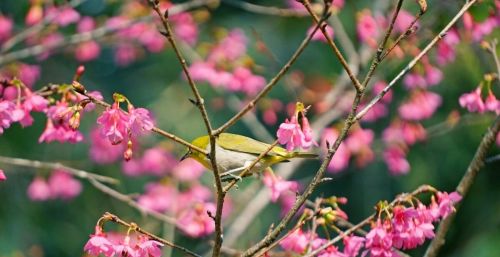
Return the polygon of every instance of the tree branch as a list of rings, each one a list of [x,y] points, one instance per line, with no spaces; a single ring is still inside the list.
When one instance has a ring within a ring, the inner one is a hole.
[[[202,256],[191,251],[186,248],[175,244],[152,233],[145,230],[140,227],[135,223],[131,222],[129,223],[121,219],[117,216],[108,212],[106,212],[102,217],[102,219],[113,222],[119,224],[139,233],[147,236],[150,238],[163,244],[179,250],[191,256],[196,257],[200,257]]]

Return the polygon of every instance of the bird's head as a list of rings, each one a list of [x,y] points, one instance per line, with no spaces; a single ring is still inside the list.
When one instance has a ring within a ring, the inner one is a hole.
[[[187,152],[182,156],[181,161],[187,158],[192,158],[194,159],[206,167],[210,165],[205,154],[199,152],[195,150],[193,150],[189,148]],[[209,144],[209,137],[207,136],[202,136],[195,139],[191,142],[191,144],[199,148],[203,149],[207,149]]]

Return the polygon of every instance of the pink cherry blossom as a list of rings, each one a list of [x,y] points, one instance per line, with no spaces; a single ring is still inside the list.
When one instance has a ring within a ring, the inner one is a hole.
[[[0,170],[0,181],[5,181],[7,178],[3,170],[1,168]]]
[[[345,143],[342,143],[337,150],[335,154],[329,164],[327,170],[331,172],[337,173],[343,170],[348,166],[351,155],[351,153]],[[328,128],[323,131],[322,137],[322,149],[326,149],[326,140],[331,144],[333,144],[337,138],[339,134],[337,130],[330,128]]]
[[[345,236],[343,240],[344,247],[343,252],[343,254],[347,257],[357,257],[360,250],[363,246],[365,241],[365,238],[356,236]]]
[[[455,211],[454,205],[460,201],[461,201],[462,197],[459,193],[455,192],[453,192],[449,194],[446,192],[437,192],[436,197],[437,195],[437,206],[435,203],[433,198],[434,205],[431,205],[432,216],[433,215],[435,219],[440,218],[445,218],[449,215]]]
[[[174,177],[181,181],[191,181],[196,180],[202,175],[205,170],[205,168],[200,163],[195,160],[191,158],[188,158],[179,163],[172,169],[172,173]]]
[[[395,121],[388,127],[383,131],[383,138],[384,142],[388,144],[393,143],[401,143],[411,145],[415,144],[417,142],[425,140],[427,136],[425,128],[419,123],[410,122],[402,121]]]
[[[110,107],[106,108],[106,109],[97,120],[97,122],[100,126],[100,131],[103,136],[107,137],[111,144],[116,145],[122,142],[127,135],[127,129],[130,123],[129,117],[127,116],[125,112],[120,109],[117,103],[115,103]],[[140,127],[140,123],[134,124]]]
[[[5,128],[6,129],[10,127],[10,126],[14,121],[13,113],[16,107],[14,103],[10,101],[1,101],[0,99],[0,134],[3,134]]]
[[[410,89],[421,88],[427,88],[428,86],[426,78],[423,75],[413,72],[406,74],[403,80],[403,82],[406,88]]]
[[[370,230],[366,236],[365,248],[367,249],[363,256],[368,252],[370,253],[370,257],[388,257],[399,256],[394,253],[392,246],[393,240],[392,233],[388,229],[388,225],[378,220],[374,227]]]
[[[135,61],[139,57],[139,53],[137,49],[132,44],[128,43],[122,43],[117,46],[115,50],[114,59],[117,64],[121,66],[126,66],[130,64]]]
[[[128,257],[141,257],[139,254],[139,250],[137,246],[130,243],[130,238],[127,234],[127,236],[125,236],[124,240],[118,242],[113,245],[114,250],[119,256]]]
[[[12,31],[13,27],[13,23],[12,19],[2,15],[0,15],[0,42],[2,42],[10,38]]]
[[[55,19],[53,21],[60,26],[64,27],[77,22],[80,18],[80,14],[74,9],[70,7],[63,7],[59,9],[55,8],[49,8],[47,11],[47,15],[54,15]]]
[[[408,161],[409,160],[405,160],[406,154],[403,149],[395,145],[396,146],[390,146],[389,148],[385,149],[383,154],[384,160],[387,165],[389,170],[392,175],[400,175],[408,173],[410,169],[410,165]]]
[[[410,13],[404,10],[400,10],[394,25],[394,30],[400,33],[404,33],[409,27],[412,21],[415,20],[415,17]],[[419,27],[420,27],[418,22],[414,24],[414,26]]]
[[[245,54],[246,50],[247,39],[242,30],[239,29],[235,29],[230,31],[226,37],[213,48],[208,57],[208,61],[214,62],[227,61],[234,61],[238,58]]]
[[[313,36],[312,36],[311,40],[316,41],[328,42],[324,35],[320,29],[319,28]],[[326,26],[325,29],[330,38],[333,39],[334,35],[334,31],[332,27],[328,26]],[[307,33],[308,35],[311,34],[316,26],[314,25],[308,29]]]
[[[92,31],[94,28],[95,30],[95,22],[93,18],[88,16],[85,16],[79,21],[77,25],[77,29],[78,33],[82,33]]]
[[[301,254],[305,251],[309,243],[309,239],[305,233],[303,232],[301,228],[298,228],[291,233],[286,236],[279,244],[284,250],[291,251],[296,253]]]
[[[466,108],[470,112],[476,112],[483,113],[486,109],[485,105],[481,97],[481,87],[479,86],[473,91],[469,93],[462,94],[459,99],[459,103],[461,107]]]
[[[441,96],[435,93],[428,91],[416,91],[411,94],[409,99],[398,108],[398,111],[402,118],[416,121],[430,118],[441,104]]]
[[[92,41],[87,41],[79,44],[75,49],[75,57],[78,61],[83,62],[85,62],[93,60],[97,58],[100,54],[100,48],[99,44],[95,41],[91,40]]]
[[[378,102],[371,108],[368,111],[362,118],[361,120],[364,122],[374,122],[381,118],[386,117],[388,114],[388,110],[387,106],[383,103],[382,102]],[[359,109],[362,109],[366,106],[361,104]]]
[[[195,45],[198,39],[198,35],[199,33],[197,24],[193,17],[191,13],[183,13],[177,14],[172,16],[171,19],[174,26],[174,31],[175,35],[188,44],[192,46]]]
[[[138,244],[139,250],[139,256],[144,257],[160,257],[162,254],[161,247],[165,246],[161,243],[157,241],[151,240],[147,240]]]
[[[272,172],[265,172],[263,178],[263,182],[271,191],[271,200],[272,202],[276,202],[280,196],[282,192],[289,191],[295,192],[298,188],[298,183],[294,181],[286,181],[284,180],[280,177],[271,173]]]
[[[436,59],[438,64],[443,65],[444,65],[455,60],[456,52],[456,46],[459,44],[460,40],[458,33],[455,29],[451,29],[442,40],[440,40],[437,46],[437,52]]]
[[[304,135],[301,130],[300,126],[297,122],[296,118],[294,117],[289,121],[287,118],[284,123],[280,124],[279,128],[277,132],[277,136],[279,143],[283,145],[286,144],[287,151],[291,151],[295,149],[300,147],[305,140]]]
[[[434,237],[434,227],[431,221],[425,219],[425,216],[420,215],[423,214],[412,207],[408,208],[401,206],[396,206],[393,211],[392,225],[393,241],[393,247],[400,249],[412,249],[424,243],[426,239],[430,239]]]
[[[175,189],[171,186],[158,183],[148,183],[146,186],[146,190],[145,194],[140,196],[138,199],[138,203],[142,208],[159,212],[164,212],[173,206],[177,193]]]
[[[133,105],[128,105],[129,116],[128,117],[128,127],[132,135],[138,136],[152,130],[154,126],[154,122],[149,111],[150,110],[148,110],[144,108],[135,108],[131,106]]]
[[[41,21],[43,17],[43,9],[41,5],[39,4],[33,4],[29,9],[27,14],[25,18],[25,21],[26,25],[30,26],[35,24]]]
[[[28,111],[33,111],[42,112],[46,110],[49,104],[49,101],[43,97],[39,95],[32,93],[29,89],[25,89],[25,98],[22,104],[24,110]]]
[[[495,96],[492,92],[491,89],[488,94],[488,96],[485,101],[485,108],[487,111],[491,111],[496,113],[499,114],[500,112],[500,102]]]
[[[28,187],[27,191],[28,195],[29,198],[34,201],[44,201],[49,199],[52,197],[50,188],[48,184],[44,179],[40,177],[36,177],[31,183]]]
[[[98,256],[102,254],[107,257],[111,257],[115,255],[115,249],[113,243],[110,242],[99,226],[96,226],[96,230],[95,234],[90,235],[90,237],[89,241],[85,244],[84,249],[87,253],[93,256]]]
[[[40,66],[36,65],[22,64],[20,64],[18,68],[18,77],[27,87],[32,88],[36,81],[40,78],[41,70]]]
[[[72,199],[81,193],[82,187],[81,183],[77,180],[73,178],[70,174],[64,171],[60,170],[54,170],[51,176],[48,180],[48,184],[50,189],[50,193],[53,199],[57,197],[66,200]]]
[[[141,166],[143,170],[150,174],[160,176],[165,175],[167,171],[171,170],[177,163],[177,161],[170,153],[163,149],[159,147],[154,147],[156,148],[147,149],[144,153],[141,160]]]
[[[179,214],[177,222],[177,227],[188,236],[196,238],[204,236],[213,233],[215,229],[215,225],[213,219],[207,215],[207,211],[208,211],[215,215],[216,206],[212,203],[197,203],[193,208],[189,208],[184,210]]]
[[[431,65],[426,65],[425,68],[425,79],[428,86],[433,86],[438,84],[442,81],[443,77],[443,74],[441,70]]]
[[[357,14],[357,34],[359,39],[363,42],[367,44],[372,47],[376,47],[377,42],[376,41],[377,36],[378,38],[379,32],[377,22],[369,10],[366,9],[361,12]]]
[[[106,139],[101,136],[99,130],[95,128],[90,133],[90,143],[91,141],[89,152],[90,158],[95,162],[99,164],[107,164],[112,163],[118,160],[122,155],[125,150],[124,144],[114,145],[110,144]]]

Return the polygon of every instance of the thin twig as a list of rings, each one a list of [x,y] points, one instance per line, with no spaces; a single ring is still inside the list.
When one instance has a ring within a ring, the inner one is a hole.
[[[496,79],[500,84],[500,61],[497,52],[497,46],[498,42],[497,39],[493,39],[489,44],[488,43],[486,48],[492,55],[496,68],[497,72],[496,70],[497,76],[496,74]]]
[[[477,149],[475,154],[464,175],[457,186],[456,191],[463,197],[465,197],[474,182],[477,175],[485,163],[486,156],[488,151],[494,143],[497,135],[500,130],[500,117],[497,117],[494,123],[490,127],[485,135],[482,139],[480,144]],[[447,232],[450,228],[456,214],[454,213],[442,220],[436,233],[435,237],[431,242],[426,251],[424,257],[436,257],[440,249],[445,243],[445,237]],[[457,211],[460,205],[456,205],[455,208]]]
[[[429,52],[431,48],[435,45],[445,36],[447,32],[460,18],[477,0],[471,0],[464,4],[464,5],[456,15],[452,19],[441,31],[421,52],[410,61],[407,65],[380,93],[376,96],[356,115],[355,120],[360,120],[375,104],[379,102],[388,91],[409,71],[414,67],[419,60]]]
[[[145,230],[140,227],[135,223],[131,222],[129,223],[121,219],[117,216],[108,212],[106,212],[102,217],[104,220],[111,221],[115,223],[119,224],[149,237],[150,238],[163,244],[179,250],[185,253],[186,254],[196,257],[201,257],[201,255],[195,253],[182,246],[179,246],[171,242]]]
[[[94,179],[101,182],[106,183],[115,184],[119,184],[119,181],[117,179],[97,174],[93,173],[67,166],[58,162],[48,162],[18,158],[7,157],[5,156],[0,156],[0,162],[6,164],[18,166],[31,167],[37,169],[43,169],[60,170],[71,174],[77,177],[84,179]]]
[[[280,70],[268,83],[253,99],[249,102],[236,114],[224,124],[215,130],[213,134],[218,135],[223,132],[235,123],[244,115],[249,111],[253,109],[256,105],[277,83],[290,68],[295,62],[304,50],[311,40],[313,36],[318,30],[323,23],[326,17],[323,18],[314,28],[311,34],[310,34],[304,39],[291,57],[287,62]]]
[[[351,70],[347,62],[335,43],[327,32],[326,30],[326,26],[320,26],[320,29],[327,41],[329,45],[332,49],[337,58],[340,62],[348,76],[351,80],[354,87],[355,87],[356,91],[361,92],[364,88]],[[309,0],[303,0],[302,2],[304,6],[307,10],[313,19],[315,23],[319,24],[320,20],[318,16],[314,12],[311,7]],[[324,16],[328,16],[329,9],[325,5]]]

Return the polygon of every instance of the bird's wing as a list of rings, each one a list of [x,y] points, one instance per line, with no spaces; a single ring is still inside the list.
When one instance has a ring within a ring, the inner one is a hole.
[[[269,144],[258,141],[251,138],[235,134],[225,133],[220,134],[217,142],[219,146],[225,149],[235,151],[259,155],[267,150],[271,145]],[[286,149],[276,146],[267,154],[273,156],[281,156],[286,157],[290,154]]]

